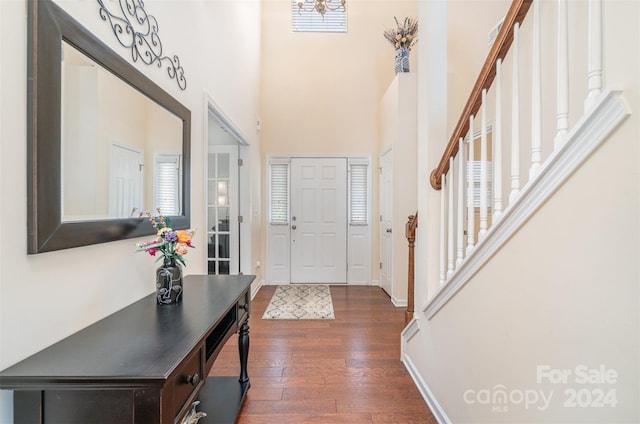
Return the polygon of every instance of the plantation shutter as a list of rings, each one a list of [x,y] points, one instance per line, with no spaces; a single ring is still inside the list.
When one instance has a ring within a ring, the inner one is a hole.
[[[349,194],[350,198],[349,205],[349,221],[350,225],[367,225],[368,221],[367,212],[367,197],[368,191],[367,164],[350,164],[350,173]]]
[[[270,224],[288,224],[289,198],[288,188],[289,184],[289,167],[288,163],[272,163],[270,166]]]
[[[467,167],[466,171],[467,179],[467,183],[469,183],[472,176],[474,181],[473,188],[473,192],[469,193],[467,187],[467,205],[473,205],[473,207],[480,208],[480,196],[481,174],[481,161],[467,161]],[[493,170],[492,161],[487,161],[487,197],[488,201],[487,204],[489,209],[491,208],[492,200],[491,202],[493,192],[492,188],[493,182]]]
[[[291,1],[292,26],[293,32],[347,32],[347,12],[341,8],[334,11],[326,9],[324,16],[315,10],[306,11],[301,9],[300,11],[296,1]],[[339,0],[331,0],[329,4],[332,6],[341,4]],[[308,8],[309,4],[304,7]]]
[[[156,206],[160,211],[162,215],[178,215],[181,213],[180,208],[180,182],[181,154],[161,154],[156,156],[155,163],[155,176],[154,193]]]

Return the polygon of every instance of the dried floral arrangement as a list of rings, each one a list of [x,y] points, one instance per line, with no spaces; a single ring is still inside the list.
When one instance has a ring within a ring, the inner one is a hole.
[[[396,24],[396,28],[385,30],[383,34],[386,39],[393,45],[395,49],[405,48],[409,51],[418,40],[418,23],[417,19],[406,17],[402,25],[400,23],[396,17],[394,17]]]

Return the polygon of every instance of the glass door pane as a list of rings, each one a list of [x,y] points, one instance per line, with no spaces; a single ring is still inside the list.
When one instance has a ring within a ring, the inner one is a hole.
[[[210,146],[207,161],[208,167],[207,176],[207,239],[208,247],[207,251],[208,269],[208,274],[238,274],[239,254],[238,244],[239,240],[238,221],[238,146]]]

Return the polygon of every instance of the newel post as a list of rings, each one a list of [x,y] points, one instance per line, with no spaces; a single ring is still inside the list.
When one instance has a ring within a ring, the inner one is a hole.
[[[415,215],[410,215],[406,224],[406,237],[408,241],[409,252],[408,259],[408,285],[407,308],[405,315],[405,324],[408,324],[412,320],[414,312],[414,291],[415,269],[414,250],[416,229],[418,225],[418,214],[417,211]]]

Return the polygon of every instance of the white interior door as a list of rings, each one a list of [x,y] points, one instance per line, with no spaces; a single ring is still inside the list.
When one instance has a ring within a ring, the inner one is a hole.
[[[347,158],[292,158],[291,163],[291,283],[346,283],[347,251]]]
[[[129,147],[124,146],[113,143],[111,146],[110,157],[109,208],[109,216],[112,218],[125,218],[130,216],[134,208],[138,210],[143,210],[142,195],[143,197],[142,188],[143,156],[142,152]]]
[[[388,150],[381,157],[380,194],[380,285],[391,297],[392,293],[393,258],[392,215],[393,189],[392,183],[393,167],[393,157],[392,150]]]

